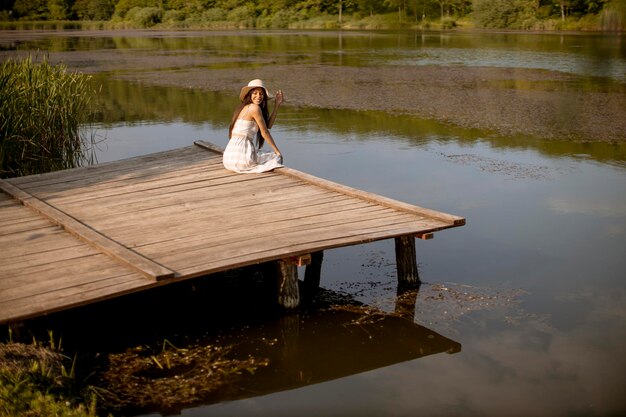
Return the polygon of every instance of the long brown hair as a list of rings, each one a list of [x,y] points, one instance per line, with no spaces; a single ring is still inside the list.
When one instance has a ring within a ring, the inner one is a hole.
[[[251,97],[253,89],[252,89],[245,95],[244,99],[240,105],[236,108],[233,114],[229,128],[229,139],[231,138],[234,125],[244,107],[252,103]],[[267,126],[269,123],[269,115],[267,102],[268,100],[267,94],[264,90],[264,95],[263,100],[260,106],[262,111],[262,114]],[[262,147],[264,143],[264,139],[259,128],[259,130],[256,137],[258,149]]]

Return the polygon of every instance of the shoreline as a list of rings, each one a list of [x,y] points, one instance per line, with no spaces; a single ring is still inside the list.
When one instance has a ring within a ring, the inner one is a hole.
[[[502,135],[526,135],[542,139],[618,143],[626,143],[626,83],[554,71],[517,68],[419,65],[358,67],[314,63],[274,64],[273,55],[255,59],[256,67],[250,67],[245,57],[222,57],[175,50],[98,49],[57,52],[46,52],[50,64],[63,63],[70,70],[89,74],[108,73],[111,78],[149,85],[227,92],[234,94],[252,78],[262,78],[271,90],[282,89],[286,95],[286,104],[330,109],[369,110],[414,116],[463,128],[488,130]],[[19,34],[0,31],[0,44],[10,41],[32,40],[34,36],[46,37],[48,33],[23,31]],[[186,32],[178,31],[109,31],[115,35],[176,36]],[[0,51],[0,60],[26,56],[37,51]],[[220,35],[237,33],[233,31],[218,31]]]

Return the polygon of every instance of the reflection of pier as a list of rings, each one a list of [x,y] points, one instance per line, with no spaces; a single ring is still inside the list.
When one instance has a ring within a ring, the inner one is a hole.
[[[279,279],[279,300],[286,307],[296,307],[299,302],[296,264],[314,261],[306,281],[316,283],[322,250],[395,237],[399,280],[402,285],[419,282],[415,259],[415,237],[429,238],[436,231],[465,224],[463,218],[407,204],[340,185],[287,168],[271,173],[252,175],[233,174],[222,168],[220,151],[204,141],[195,146],[104,164],[0,181],[0,253],[0,324],[9,323],[217,272],[259,263],[276,262]]]
[[[209,384],[183,372],[173,375],[167,367],[160,368],[152,362],[146,362],[143,368],[137,370],[135,353],[128,350],[127,363],[119,358],[108,368],[107,373],[115,375],[114,380],[133,381],[132,385],[121,387],[125,403],[132,407],[138,406],[140,413],[159,412],[165,415],[179,414],[186,408],[271,394],[342,378],[439,353],[457,353],[462,349],[460,344],[425,327],[414,323],[411,311],[405,311],[411,318],[402,317],[396,313],[386,313],[345,299],[338,304],[323,302],[327,307],[318,307],[280,316],[261,325],[245,326],[231,332],[219,333],[219,344],[230,351],[229,357],[242,359],[253,357],[262,361],[267,359],[268,366],[256,369],[253,373],[243,372],[232,378],[227,385],[218,386],[192,398],[182,395],[178,401],[173,401],[170,394],[167,401],[153,391],[157,383],[160,388],[169,392],[179,390],[187,392],[197,386],[199,390]],[[418,289],[412,289],[397,296],[396,305],[402,305],[409,310],[414,309]],[[182,355],[194,357],[205,348],[205,343],[178,346]],[[330,291],[322,290],[322,297],[337,299]]]
[[[217,401],[222,401],[292,389],[340,378],[439,353],[457,353],[462,349],[460,344],[412,321],[393,315],[346,309],[333,309],[306,315],[286,315],[273,326],[257,329],[260,337],[278,340],[275,346],[266,346],[255,338],[248,340],[248,349],[259,357],[270,358],[270,368],[259,370],[252,375],[243,377],[235,384],[237,392],[233,397],[225,398],[219,392],[215,394]],[[229,392],[234,392],[231,385]]]

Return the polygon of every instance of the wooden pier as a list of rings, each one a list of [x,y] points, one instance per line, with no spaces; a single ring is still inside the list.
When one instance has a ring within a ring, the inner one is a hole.
[[[277,261],[280,281],[280,302],[289,309],[298,306],[297,265],[313,261],[312,269],[318,271],[323,250],[395,237],[400,283],[410,284],[418,281],[415,259],[415,238],[429,239],[435,231],[466,224],[463,218],[415,206],[344,186],[288,168],[262,174],[235,174],[224,169],[221,162],[221,149],[199,140],[194,146],[97,165],[0,181],[0,279],[0,324],[7,324],[155,287],[248,265]]]

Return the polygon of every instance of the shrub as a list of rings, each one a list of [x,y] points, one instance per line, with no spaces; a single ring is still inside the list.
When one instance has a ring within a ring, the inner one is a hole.
[[[14,61],[10,59],[0,65],[0,177],[25,175],[45,172],[78,166],[87,161],[87,141],[80,130],[84,123],[89,121],[89,105],[91,96],[88,90],[89,77],[79,73],[68,73],[64,65],[52,66],[44,59],[42,63],[36,65],[30,57],[22,60]]]
[[[519,29],[529,25],[534,24],[535,13],[530,3],[524,0],[473,0],[473,19],[477,26],[488,28],[506,28]]]
[[[180,22],[184,21],[186,17],[184,12],[176,10],[168,10],[163,14],[162,18],[162,22]]]
[[[271,28],[288,28],[290,23],[290,22],[294,22],[298,21],[296,13],[291,12],[287,10],[280,10],[274,14],[271,19]]]
[[[38,344],[9,343],[0,343],[0,417],[31,416],[80,417],[97,417],[95,399],[92,395],[88,404],[80,404],[82,397],[74,392],[75,380],[73,364],[69,370],[65,365],[69,358],[62,355],[59,351],[52,347],[47,348]]]
[[[222,21],[226,20],[227,16],[227,12],[223,9],[219,8],[211,8],[209,9],[208,9],[202,13],[202,20],[207,21]]]
[[[233,9],[227,13],[227,20],[237,22],[244,22],[248,20],[253,17],[252,11],[246,6],[242,6]]]
[[[452,29],[458,26],[456,22],[453,18],[447,17],[443,19],[441,23],[442,25],[442,29]]]
[[[129,11],[135,8],[144,8],[157,7],[163,2],[159,0],[119,0],[115,6],[114,10],[116,15],[122,18],[124,18]]]
[[[163,15],[162,9],[155,7],[145,7],[143,8],[137,7],[131,9],[127,12],[124,20],[130,22],[133,26],[143,28],[148,28],[160,23]]]

